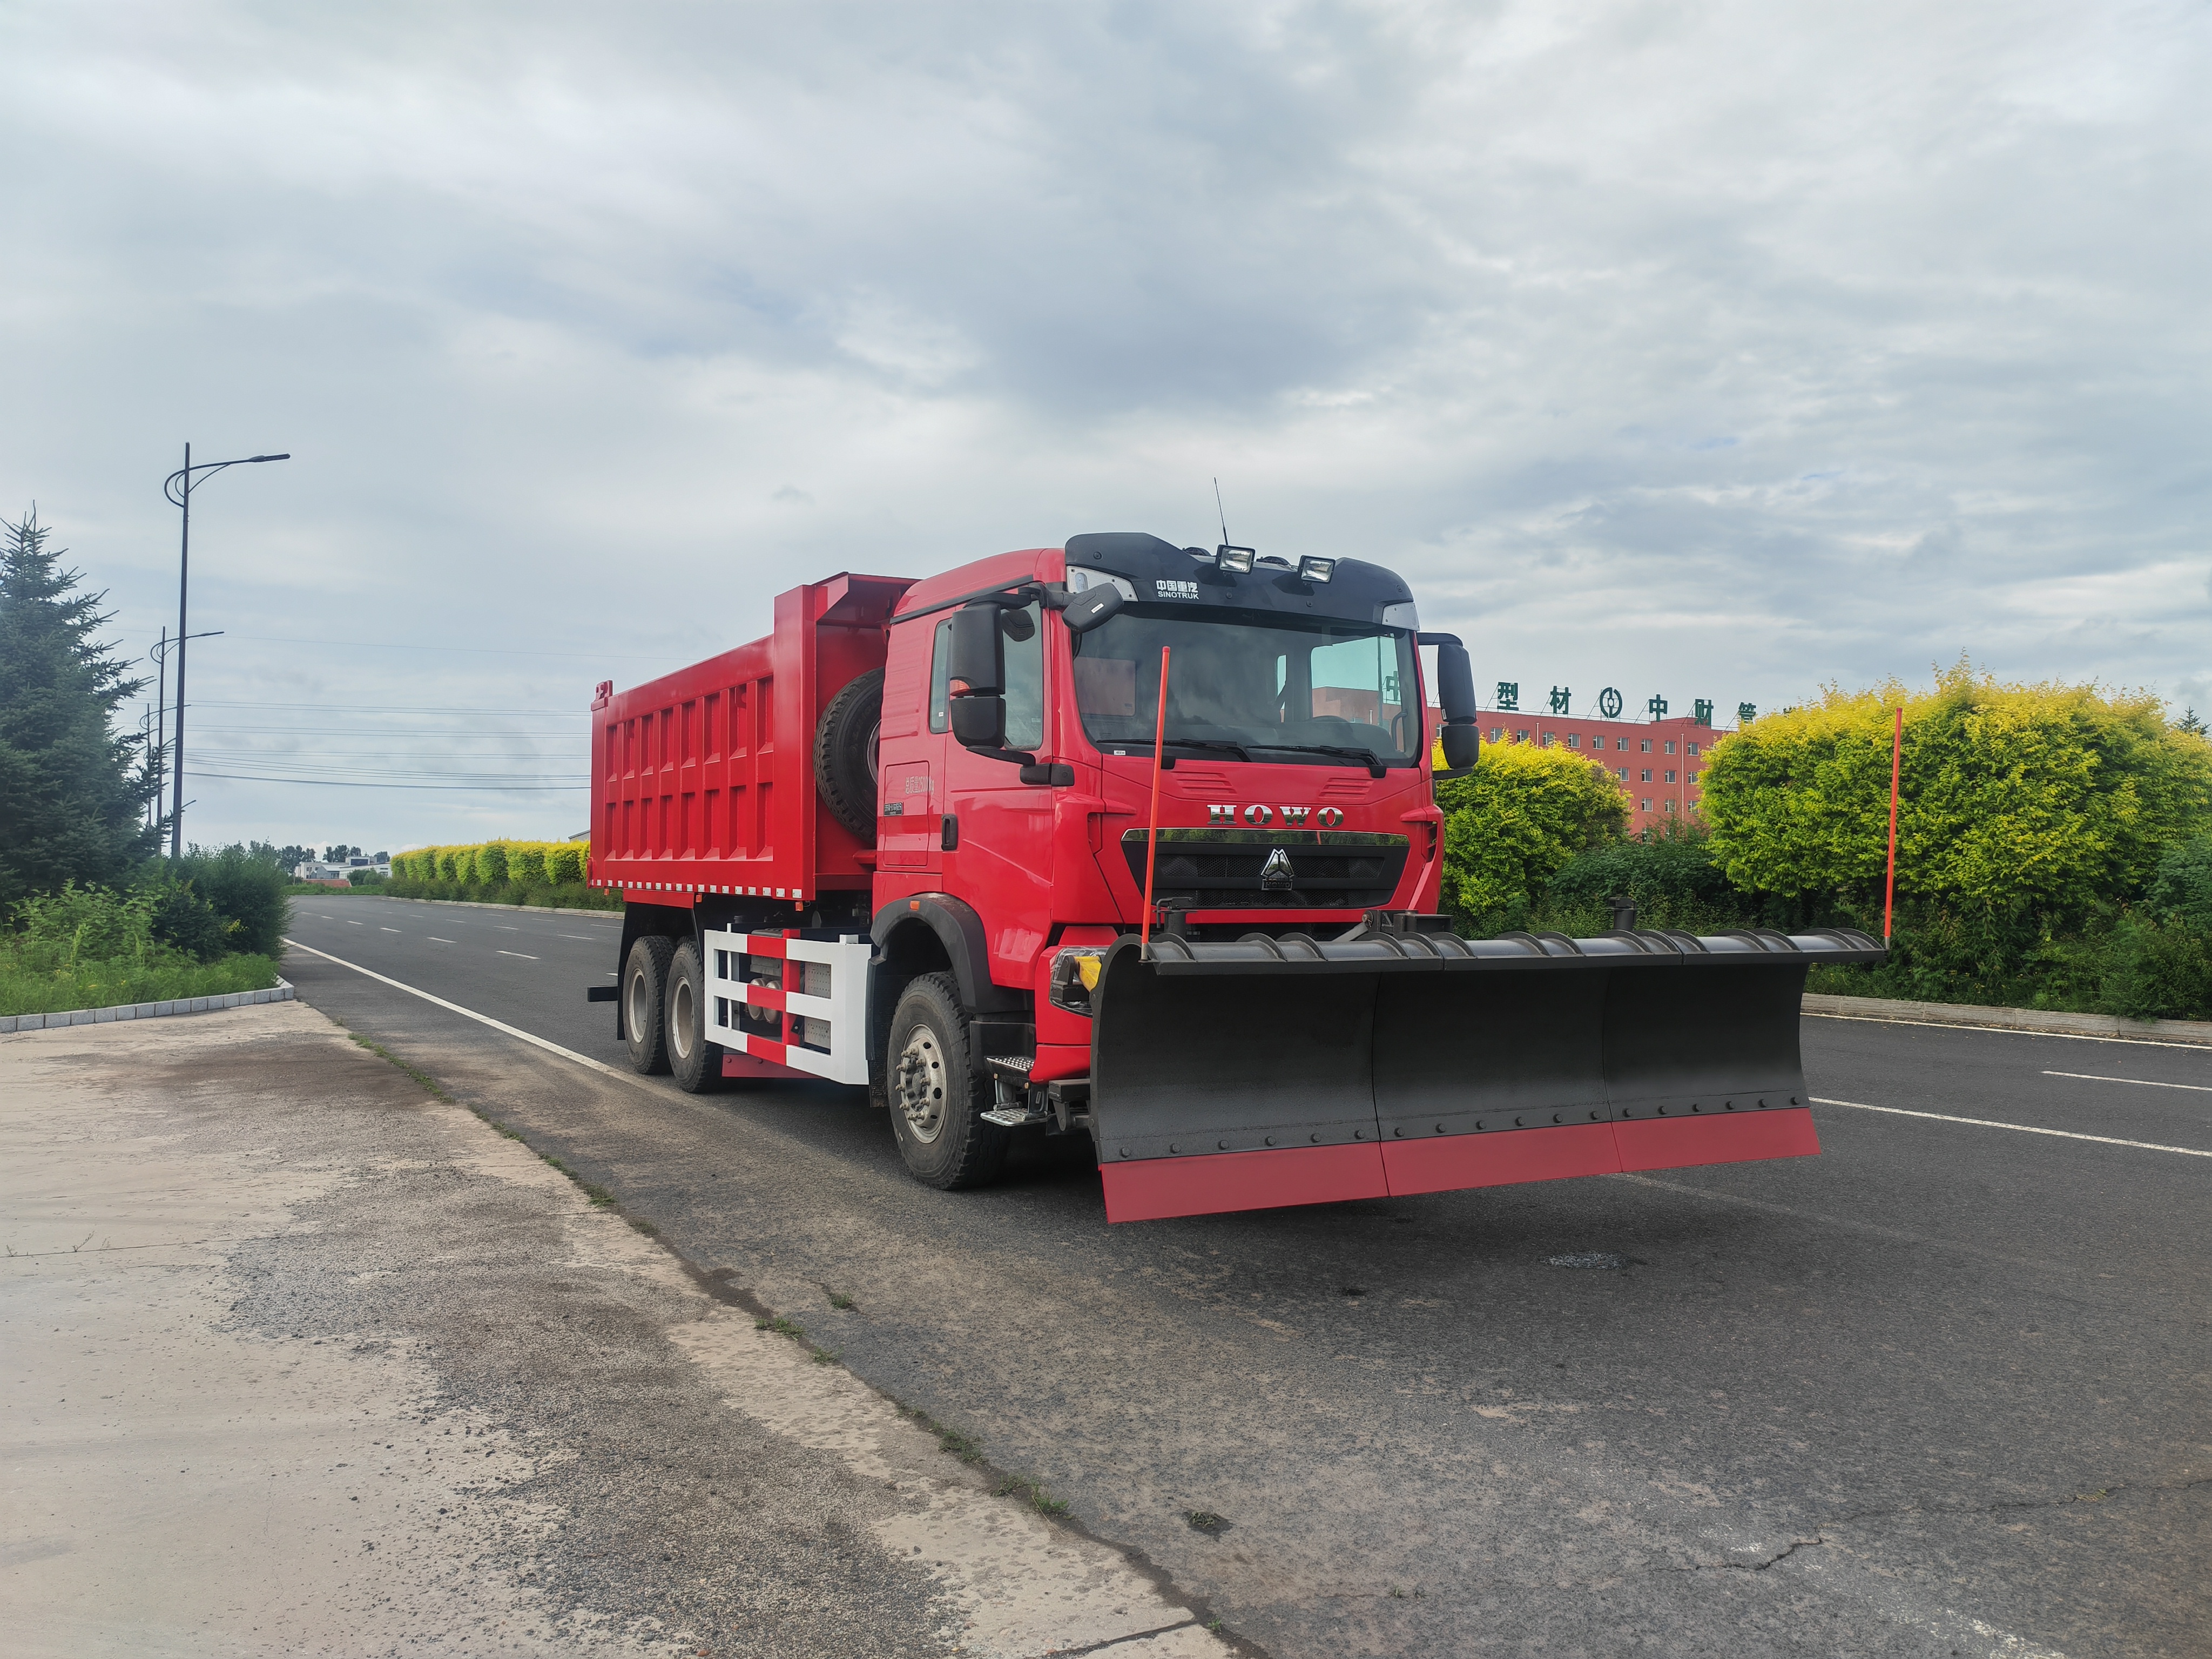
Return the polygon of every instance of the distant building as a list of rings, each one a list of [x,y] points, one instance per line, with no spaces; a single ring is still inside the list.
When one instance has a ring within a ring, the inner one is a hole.
[[[1685,716],[1636,720],[1490,709],[1480,713],[1481,736],[1487,744],[1530,743],[1583,752],[1613,773],[1629,810],[1629,828],[1636,831],[1683,821],[1695,812],[1701,797],[1700,779],[1711,745],[1729,731]]]
[[[1686,820],[1694,813],[1701,797],[1700,778],[1711,744],[1730,731],[1685,716],[1635,721],[1486,708],[1480,714],[1480,730],[1485,744],[1526,743],[1566,749],[1588,756],[1613,773],[1628,810],[1628,826],[1632,832]],[[1427,712],[1431,732],[1442,729],[1442,710],[1431,706]]]
[[[307,860],[294,867],[293,874],[295,880],[337,885],[349,885],[350,875],[356,871],[366,871],[387,878],[392,874],[388,854],[380,859],[373,856],[354,855],[340,860]]]

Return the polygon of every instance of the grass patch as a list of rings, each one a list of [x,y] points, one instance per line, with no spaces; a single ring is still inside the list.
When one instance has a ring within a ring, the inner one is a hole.
[[[348,1032],[349,1040],[358,1046],[379,1056],[407,1075],[427,1092],[442,1101],[451,1101],[451,1097],[438,1082],[428,1073],[402,1060],[373,1040],[356,1033]],[[511,1139],[520,1139],[520,1135],[495,1123],[493,1127]]]
[[[994,1488],[994,1496],[1004,1496],[1018,1494],[1024,1498],[1038,1513],[1054,1517],[1063,1516],[1069,1511],[1066,1502],[1053,1497],[1042,1484],[1026,1477],[1015,1476],[1004,1479]]]
[[[827,1290],[829,1304],[833,1309],[840,1310],[853,1310],[856,1305],[854,1300],[848,1294],[834,1290]]]
[[[812,1351],[811,1356],[813,1363],[819,1364],[834,1364],[839,1362],[841,1356],[841,1351],[827,1350],[817,1348]]]
[[[775,1316],[770,1317],[756,1318],[755,1329],[772,1331],[777,1334],[798,1338],[805,1335],[802,1327],[781,1316]]]
[[[100,961],[70,960],[48,966],[35,964],[12,940],[0,943],[0,1015],[47,1013],[227,994],[271,988],[278,976],[276,961],[261,955],[234,955],[204,964],[154,946],[136,957]]]

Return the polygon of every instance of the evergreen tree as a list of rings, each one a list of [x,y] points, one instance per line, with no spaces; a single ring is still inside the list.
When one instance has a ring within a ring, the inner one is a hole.
[[[143,810],[158,789],[137,734],[116,731],[115,712],[145,685],[95,635],[112,618],[96,609],[106,595],[76,592],[82,572],[63,569],[33,508],[18,524],[0,520],[0,908],[29,895],[57,890],[66,882],[116,883],[158,848],[159,827],[146,824]]]

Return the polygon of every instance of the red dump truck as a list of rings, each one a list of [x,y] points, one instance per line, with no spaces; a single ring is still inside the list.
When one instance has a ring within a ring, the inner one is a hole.
[[[1407,584],[1375,563],[1180,546],[1144,533],[1096,533],[916,579],[843,574],[780,595],[772,635],[623,693],[601,684],[592,708],[591,881],[625,897],[617,985],[605,988],[635,1066],[698,1091],[732,1079],[811,1077],[870,1089],[915,1177],[947,1189],[988,1183],[1017,1134],[1088,1134],[1113,1222],[1816,1152],[1796,1038],[1799,999],[1810,963],[1880,961],[1881,944],[1859,933],[1458,936],[1437,911],[1443,836],[1431,750],[1455,769],[1476,762],[1475,703],[1468,655],[1455,636],[1421,633]],[[1421,647],[1436,648],[1436,686],[1425,687]]]

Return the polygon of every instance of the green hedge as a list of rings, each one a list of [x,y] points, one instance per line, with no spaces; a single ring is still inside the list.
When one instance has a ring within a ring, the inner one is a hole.
[[[1437,796],[1448,812],[1443,890],[1464,930],[1480,934],[1520,929],[1587,935],[1609,929],[1608,896],[1634,897],[1640,925],[1703,933],[1752,926],[1794,930],[1840,925],[1881,934],[1893,709],[1905,708],[1898,886],[1891,959],[1879,969],[1816,969],[1808,988],[1847,994],[2116,1013],[2136,1018],[2212,1018],[2212,750],[2193,726],[2168,722],[2152,699],[2081,686],[2002,684],[1960,668],[1939,675],[1931,690],[1826,691],[1814,705],[1765,719],[1713,744],[1699,817],[1659,834],[1574,847],[1588,823],[1560,811],[1559,776],[1527,761],[1486,769],[1481,788],[1444,783]]]
[[[126,890],[66,884],[60,892],[24,900],[15,908],[0,940],[0,1014],[48,1012],[266,988],[276,981],[276,956],[287,921],[281,870],[234,848],[239,857],[195,851],[182,865],[153,864]],[[201,897],[203,884],[214,898]]]

